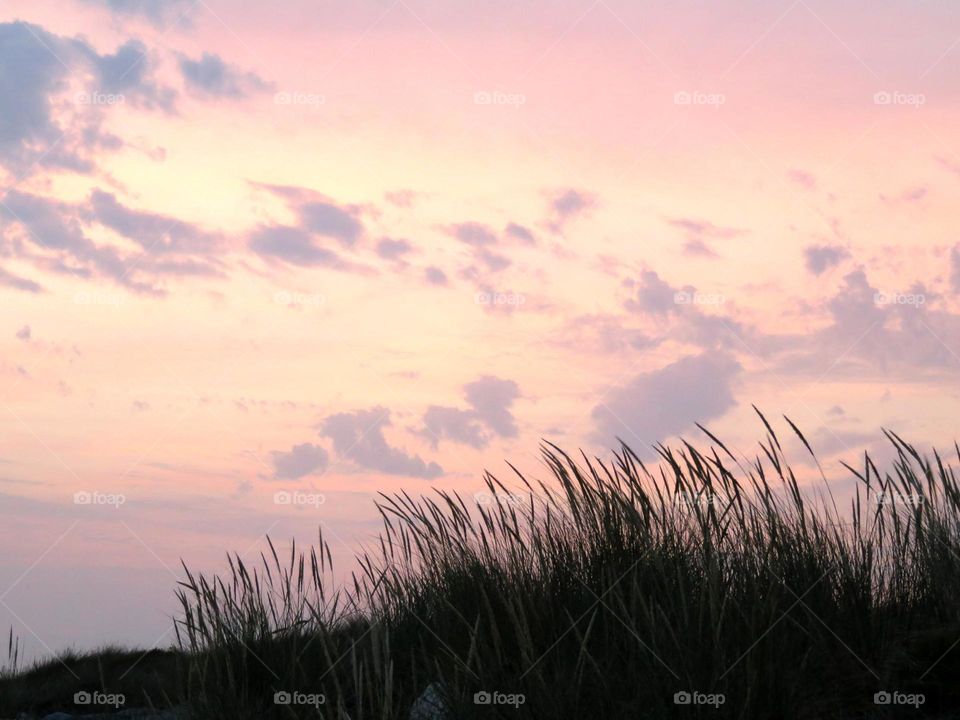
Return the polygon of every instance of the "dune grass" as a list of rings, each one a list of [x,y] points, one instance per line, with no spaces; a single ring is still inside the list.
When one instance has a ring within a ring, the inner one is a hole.
[[[894,434],[887,434],[898,459],[882,473],[866,455],[860,467],[848,467],[859,485],[849,507],[837,508],[830,493],[802,490],[775,434],[763,418],[768,432],[754,463],[740,462],[711,434],[711,449],[660,447],[657,468],[648,467],[626,446],[609,462],[571,457],[553,445],[543,447],[549,482],[531,482],[518,472],[509,485],[487,474],[487,495],[469,504],[457,494],[438,490],[433,497],[381,496],[383,531],[376,547],[363,554],[350,586],[330,589],[330,554],[321,536],[317,547],[282,558],[272,551],[255,569],[234,558],[228,578],[208,578],[190,573],[180,589],[180,643],[196,657],[189,686],[191,699],[211,717],[285,717],[402,718],[427,685],[443,696],[450,717],[634,718],[638,717],[837,718],[936,715],[960,708],[960,650],[952,647],[960,638],[960,492],[953,472],[936,452],[929,460]],[[276,692],[299,693],[314,705],[275,704]],[[891,693],[891,704],[876,704],[876,693]],[[482,704],[484,692],[495,693],[495,705]]]
[[[272,544],[254,568],[234,555],[224,576],[206,576],[187,569],[179,590],[177,693],[198,718],[407,718],[425,688],[442,710],[419,718],[875,718],[960,717],[960,488],[950,465],[938,452],[927,458],[892,432],[887,435],[897,458],[881,471],[867,455],[848,469],[857,486],[850,504],[836,505],[826,478],[813,490],[801,487],[770,424],[761,416],[767,432],[754,461],[738,458],[708,431],[709,447],[657,447],[658,461],[648,466],[625,446],[608,462],[569,455],[549,443],[542,450],[549,478],[534,482],[518,472],[508,482],[486,474],[487,493],[468,500],[441,489],[431,496],[382,495],[377,503],[384,523],[378,542],[359,556],[358,569],[346,585],[333,584],[330,552],[321,534],[316,546],[279,555]]]

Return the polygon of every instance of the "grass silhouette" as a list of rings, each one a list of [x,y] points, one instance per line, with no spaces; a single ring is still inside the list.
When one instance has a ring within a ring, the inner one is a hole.
[[[317,546],[280,557],[272,542],[256,568],[233,556],[224,577],[186,572],[179,589],[178,650],[162,692],[200,718],[407,718],[426,687],[439,708],[415,718],[839,718],[954,717],[960,706],[960,535],[960,492],[953,469],[937,451],[928,458],[892,432],[886,433],[896,458],[882,471],[867,454],[849,470],[857,485],[848,504],[838,507],[825,476],[818,488],[801,487],[770,424],[760,415],[767,433],[754,460],[739,459],[711,433],[709,448],[657,446],[658,462],[648,466],[625,445],[608,462],[570,455],[548,443],[542,449],[550,480],[531,481],[519,472],[509,484],[487,473],[487,493],[469,503],[453,491],[415,499],[403,493],[378,499],[383,525],[377,544],[362,553],[350,583],[334,586],[330,553],[321,533]],[[28,709],[10,699],[50,664],[0,680],[0,707],[6,713]],[[786,421],[813,458],[813,451],[797,427]]]

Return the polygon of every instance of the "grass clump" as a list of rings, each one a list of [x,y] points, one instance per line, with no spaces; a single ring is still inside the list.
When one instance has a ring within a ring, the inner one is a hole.
[[[333,583],[330,552],[321,534],[315,547],[279,554],[272,543],[255,568],[233,555],[226,575],[186,574],[179,588],[176,666],[166,686],[201,719],[337,718],[390,720],[394,718],[767,718],[788,719],[956,717],[960,696],[960,492],[952,466],[936,452],[929,459],[893,433],[886,434],[896,457],[882,472],[868,455],[847,468],[856,486],[849,503],[838,508],[825,476],[817,489],[802,488],[773,429],[762,416],[767,433],[754,460],[737,457],[712,434],[708,448],[658,446],[658,463],[648,466],[625,445],[608,461],[570,456],[551,443],[542,447],[548,478],[534,481],[517,472],[509,483],[487,474],[486,491],[467,502],[459,493],[437,490],[433,496],[381,495],[382,531],[346,585]],[[7,690],[0,679],[0,708]]]
[[[849,507],[837,508],[830,494],[802,490],[777,438],[764,418],[768,433],[754,462],[740,462],[717,438],[708,450],[658,447],[658,467],[649,468],[626,446],[609,462],[572,457],[548,443],[542,452],[551,480],[532,482],[517,471],[516,490],[487,474],[487,495],[469,504],[457,493],[438,490],[432,497],[381,496],[383,531],[347,587],[329,590],[330,555],[325,543],[282,559],[273,549],[254,570],[235,557],[228,578],[188,575],[178,592],[183,612],[179,627],[181,644],[194,658],[188,687],[192,702],[211,717],[407,718],[416,699],[428,685],[448,717],[637,718],[707,717],[768,718],[941,717],[960,706],[960,688],[952,680],[960,669],[960,603],[960,487],[939,454],[928,460],[894,434],[887,434],[897,458],[883,474],[868,456],[852,472],[858,487]]]

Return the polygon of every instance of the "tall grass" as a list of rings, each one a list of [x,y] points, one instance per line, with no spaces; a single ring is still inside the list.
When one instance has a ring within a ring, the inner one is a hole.
[[[272,542],[256,568],[234,556],[224,577],[187,574],[177,593],[183,613],[177,624],[179,644],[190,658],[185,694],[202,718],[407,718],[417,697],[430,685],[448,717],[627,718],[826,718],[938,716],[960,707],[960,646],[960,491],[953,470],[936,451],[929,459],[893,433],[886,434],[897,458],[881,471],[867,455],[849,470],[857,485],[849,505],[838,506],[824,477],[817,493],[801,487],[773,430],[762,415],[767,432],[755,459],[738,459],[712,434],[708,449],[658,447],[659,461],[649,467],[626,446],[609,461],[570,456],[550,443],[542,449],[550,479],[536,482],[517,473],[509,483],[486,474],[487,495],[469,503],[457,493],[437,490],[434,496],[382,495],[377,504],[384,524],[377,543],[359,556],[359,569],[345,586],[333,588],[329,550],[321,535],[317,546],[280,557]],[[498,705],[476,704],[475,693],[497,692]],[[875,693],[894,692],[894,704],[875,704]],[[283,704],[283,691],[314,704]]]

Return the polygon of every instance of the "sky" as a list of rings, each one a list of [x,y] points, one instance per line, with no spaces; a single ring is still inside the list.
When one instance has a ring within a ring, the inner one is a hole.
[[[881,427],[929,446],[952,447],[960,371],[960,246],[955,221],[960,182],[960,6],[940,0],[712,2],[369,0],[253,4],[224,0],[3,0],[0,23],[0,629],[13,628],[33,656],[113,642],[144,647],[169,645],[181,557],[193,569],[219,571],[229,550],[255,560],[266,541],[310,543],[321,527],[341,567],[377,534],[376,493],[481,492],[484,469],[508,479],[506,460],[539,479],[541,440],[606,458],[622,439],[648,459],[656,442],[703,440],[698,421],[748,458],[763,433],[752,404],[773,418],[788,415],[809,436],[829,478],[848,488],[840,460],[856,461],[865,448],[885,458]],[[814,468],[797,452],[805,479]]]

